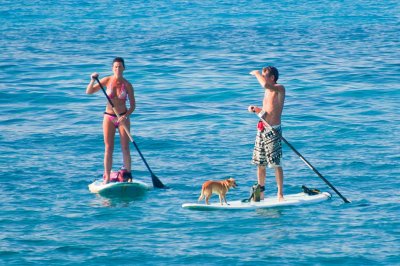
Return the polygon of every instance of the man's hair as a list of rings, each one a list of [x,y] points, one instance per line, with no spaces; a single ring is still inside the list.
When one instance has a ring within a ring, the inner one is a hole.
[[[272,75],[274,76],[274,80],[276,83],[279,77],[279,73],[276,67],[270,66],[265,67],[263,70],[266,71],[268,71],[270,77]]]
[[[122,64],[125,69],[125,65],[124,60],[122,57],[115,57],[112,63],[113,65],[115,62],[119,62],[122,63]]]

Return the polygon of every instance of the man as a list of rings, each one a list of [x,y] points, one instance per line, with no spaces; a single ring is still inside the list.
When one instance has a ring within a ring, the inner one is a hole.
[[[262,70],[261,74],[257,69],[250,72],[251,75],[255,76],[260,84],[265,90],[262,108],[250,105],[247,111],[257,113],[259,117],[263,119],[266,123],[260,120],[257,127],[258,128],[255,143],[252,160],[253,164],[257,165],[257,171],[258,183],[260,186],[260,199],[263,200],[264,196],[266,173],[266,166],[275,169],[275,173],[278,191],[277,192],[277,197],[278,201],[283,201],[283,170],[281,165],[282,151],[281,136],[282,132],[281,127],[281,116],[284,105],[285,95],[285,87],[277,83],[279,76],[278,70],[275,67],[269,66]]]

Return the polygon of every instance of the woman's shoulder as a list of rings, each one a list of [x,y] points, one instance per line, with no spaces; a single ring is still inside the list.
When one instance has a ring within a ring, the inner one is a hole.
[[[125,82],[128,87],[133,89],[133,87],[132,83],[128,81],[128,80],[124,78]]]
[[[102,83],[105,83],[107,85],[112,77],[113,76],[107,76],[103,78],[102,78],[101,82],[102,80]]]

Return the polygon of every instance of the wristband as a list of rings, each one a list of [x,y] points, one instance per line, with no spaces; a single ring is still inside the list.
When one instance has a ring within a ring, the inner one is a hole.
[[[263,110],[261,111],[256,115],[260,118],[264,118],[262,117],[264,116],[266,112]]]

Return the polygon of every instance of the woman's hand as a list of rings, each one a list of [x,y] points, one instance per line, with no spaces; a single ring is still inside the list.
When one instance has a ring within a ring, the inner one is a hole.
[[[87,86],[86,90],[86,94],[92,94],[96,92],[99,89],[98,84],[96,87],[95,82],[96,78],[98,78],[99,74],[95,72],[91,74],[91,79],[88,85]]]
[[[129,116],[127,115],[123,115],[119,117],[118,122],[119,123],[127,121],[129,118]]]
[[[91,74],[91,79],[94,80],[98,78],[99,76],[99,74],[95,72]]]

